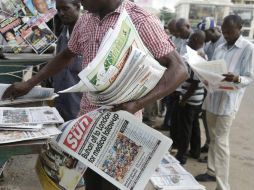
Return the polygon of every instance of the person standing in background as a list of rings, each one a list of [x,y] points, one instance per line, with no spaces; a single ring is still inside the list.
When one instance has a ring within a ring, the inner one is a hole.
[[[224,81],[231,83],[236,89],[232,91],[222,91],[208,92],[203,105],[203,109],[205,109],[207,113],[207,122],[211,140],[208,153],[208,165],[206,173],[196,176],[196,181],[216,181],[217,185],[216,190],[230,190],[229,179],[229,163],[230,159],[229,140],[230,129],[241,102],[247,86],[253,81],[254,61],[254,45],[250,42],[242,37],[241,32],[243,22],[240,16],[234,15],[225,16],[222,26],[222,33],[226,41],[226,43],[221,44],[215,51],[212,60],[224,59],[228,70],[228,74],[223,74],[224,78]]]
[[[63,51],[67,47],[70,36],[73,30],[73,28],[78,19],[80,15],[80,0],[56,0],[56,6],[58,13],[59,18],[64,26],[58,38],[56,49],[57,54]],[[80,79],[79,80],[78,74],[82,69],[81,65],[82,63],[82,55],[76,55],[72,61],[72,63],[68,65],[61,71],[53,76],[52,77],[52,84],[56,92],[63,90],[72,86],[78,83]],[[61,115],[64,119],[66,121],[76,118],[79,111],[81,98],[82,98],[82,93],[66,93],[62,94],[55,99],[55,106]]]
[[[197,26],[199,29],[204,31],[206,36],[205,40],[206,44],[204,48],[205,53],[207,56],[209,62],[212,59],[214,52],[217,48],[221,44],[226,42],[222,34],[220,29],[216,24],[213,18],[211,17],[205,17]],[[210,140],[209,132],[207,124],[206,116],[206,112],[207,111],[203,110],[201,115],[204,126],[205,127],[206,141],[202,148],[201,147],[201,152],[207,153],[209,148]],[[207,157],[204,157],[204,159],[200,159],[200,162],[207,162]]]

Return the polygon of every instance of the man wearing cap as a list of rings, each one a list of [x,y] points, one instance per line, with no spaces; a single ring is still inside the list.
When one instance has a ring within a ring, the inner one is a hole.
[[[208,58],[208,60],[211,60],[214,52],[217,47],[221,44],[225,42],[225,40],[222,34],[220,29],[217,27],[215,22],[213,18],[211,17],[205,17],[197,26],[199,29],[204,31],[206,35],[206,39],[205,40],[206,44],[204,49],[206,54]]]
[[[222,74],[225,76],[224,81],[230,82],[237,90],[208,92],[204,102],[203,107],[207,112],[207,122],[211,140],[210,142],[208,156],[208,165],[206,174],[201,174],[195,177],[199,181],[216,181],[217,185],[216,190],[230,190],[230,186],[228,181],[229,177],[229,161],[230,157],[229,146],[229,136],[232,123],[239,108],[243,96],[247,86],[253,81],[254,57],[254,45],[241,36],[242,21],[241,17],[234,15],[225,16],[222,26],[222,33],[226,41],[226,43],[221,44],[215,51],[212,60],[224,59],[228,70],[228,74]]]

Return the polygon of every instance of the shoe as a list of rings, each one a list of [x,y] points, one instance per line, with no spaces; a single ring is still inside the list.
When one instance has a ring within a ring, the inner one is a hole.
[[[209,146],[210,145],[206,144],[201,148],[201,151],[200,149],[201,153],[207,153],[209,148]]]
[[[192,158],[197,159],[199,159],[200,155],[198,152],[198,154],[196,153],[191,152],[193,151],[189,151],[189,153],[187,155]]]
[[[207,163],[208,159],[208,157],[206,156],[197,160],[199,161],[197,162],[203,163]]]
[[[187,161],[187,158],[186,157],[182,157],[181,155],[181,158],[177,155],[174,157],[179,161],[181,165],[185,165]]]
[[[196,176],[195,178],[197,181],[204,182],[215,182],[216,181],[216,177],[214,176],[208,175],[210,174],[204,173],[206,174],[201,174]]]

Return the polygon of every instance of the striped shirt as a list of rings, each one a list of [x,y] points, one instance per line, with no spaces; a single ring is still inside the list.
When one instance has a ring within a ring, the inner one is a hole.
[[[160,58],[174,50],[174,45],[169,39],[168,35],[164,32],[164,28],[158,18],[140,8],[134,3],[127,0],[124,0],[120,6],[114,11],[108,14],[101,20],[100,19],[99,15],[92,13],[86,12],[77,22],[73,30],[71,37],[69,41],[68,48],[74,53],[83,55],[82,67],[85,68],[93,59],[96,55],[100,45],[106,33],[111,27],[113,28],[118,19],[121,12],[125,9],[130,16],[144,44],[153,55],[156,59]],[[96,106],[90,104],[89,100],[87,98],[84,92],[80,105],[80,114],[84,114],[97,108]]]
[[[192,95],[187,99],[186,103],[193,106],[201,106],[203,102],[204,98],[204,89],[203,85],[199,80],[192,70],[191,70],[189,66],[188,67],[188,72],[190,77],[184,82],[181,85],[181,93],[184,94],[187,92],[193,82],[198,83],[197,87]]]
[[[252,44],[241,36],[240,36],[236,42],[231,48],[227,49],[227,43],[224,43],[215,50],[212,60],[224,59],[227,65],[228,71],[235,74],[240,76],[241,82],[239,83],[233,83],[239,90],[225,92],[221,91],[217,91],[212,93],[208,93],[204,102],[203,107],[206,110],[214,114],[219,115],[230,115],[236,113],[238,110],[243,96],[246,88],[251,82],[253,79],[254,57],[254,45]]]

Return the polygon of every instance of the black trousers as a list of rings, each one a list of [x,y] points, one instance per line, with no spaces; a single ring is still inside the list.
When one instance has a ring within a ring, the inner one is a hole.
[[[179,161],[183,161],[187,159],[187,155],[189,146],[190,143],[190,153],[192,157],[198,158],[200,155],[201,138],[200,135],[199,118],[199,114],[201,111],[201,106],[194,106],[187,104],[184,106],[179,106],[178,109],[178,119],[177,124],[178,130],[178,141],[177,145],[178,151],[176,157]]]
[[[119,189],[105,179],[95,172],[89,168],[88,168],[85,173],[84,176],[85,183],[86,185],[85,189],[88,190],[119,190]]]

